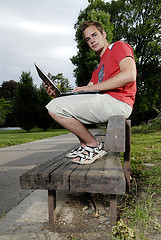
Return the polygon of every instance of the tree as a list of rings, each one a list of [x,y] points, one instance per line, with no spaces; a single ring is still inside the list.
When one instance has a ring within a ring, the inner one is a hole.
[[[36,124],[37,121],[39,104],[37,90],[33,83],[32,77],[30,76],[30,72],[22,72],[21,76],[20,77],[20,81],[18,84],[18,86],[15,93],[14,106],[14,111],[16,118],[17,121],[20,127],[21,127],[29,132]]]
[[[44,88],[43,84],[38,91],[39,101],[39,118],[37,119],[37,123],[38,127],[42,128],[45,130],[50,127],[56,128],[60,128],[61,126],[55,121],[50,117],[45,106],[52,98],[49,96]],[[61,73],[59,73],[56,75],[55,76],[50,73],[48,73],[49,78],[54,81],[56,85],[60,90],[61,92],[65,92],[71,90],[71,86],[68,79],[63,77],[63,74]]]
[[[114,41],[121,39],[126,41],[132,46],[134,50],[138,73],[137,78],[137,88],[138,90],[136,98],[136,102],[135,107],[133,113],[133,121],[139,123],[143,121],[148,121],[148,119],[156,116],[161,109],[161,66],[160,60],[161,56],[160,34],[161,14],[161,4],[159,0],[153,0],[149,1],[145,0],[122,0],[117,1],[112,1],[108,9],[111,16],[111,20],[114,26]]]
[[[40,89],[37,90],[38,94],[39,104],[39,112],[37,120],[37,126],[44,129],[44,131],[48,128],[49,128],[53,125],[53,121],[51,117],[50,117],[46,108],[45,107],[46,104],[52,99],[47,93],[43,85],[42,86],[41,84]]]
[[[94,69],[98,64],[99,60],[99,56],[90,49],[85,41],[82,37],[81,24],[83,20],[97,21],[101,22],[104,28],[107,33],[107,39],[110,43],[112,39],[112,33],[113,27],[111,23],[110,25],[110,16],[108,12],[106,11],[107,9],[107,5],[101,0],[97,0],[96,2],[92,1],[92,3],[83,11],[81,11],[77,21],[74,28],[76,29],[75,39],[77,43],[78,52],[77,55],[72,57],[71,59],[72,63],[77,67],[74,70],[74,75],[76,79],[76,84],[79,86],[86,85],[89,81],[91,77],[92,73]]]
[[[12,109],[12,107],[9,100],[7,101],[3,98],[1,98],[0,101],[0,125],[3,125],[5,123],[7,115],[10,113],[11,113]]]
[[[7,100],[12,100],[14,96],[15,91],[18,85],[18,84],[17,82],[13,80],[8,80],[10,81],[4,81],[1,86],[0,89],[0,98],[2,98],[2,97],[6,99]]]
[[[4,126],[16,126],[16,124],[14,120],[15,119],[13,111],[13,101],[12,101],[15,95],[15,91],[18,85],[18,83],[17,82],[13,80],[8,80],[10,81],[4,81],[1,86],[0,89],[0,98],[4,98],[6,101],[10,101],[8,102],[10,105],[10,110],[7,114],[5,118],[5,121],[3,123]]]
[[[56,75],[55,76],[50,73],[48,73],[49,78],[54,81],[56,85],[60,90],[61,92],[65,92],[71,90],[72,88],[70,83],[68,79],[66,77],[65,79],[62,73],[59,73]]]

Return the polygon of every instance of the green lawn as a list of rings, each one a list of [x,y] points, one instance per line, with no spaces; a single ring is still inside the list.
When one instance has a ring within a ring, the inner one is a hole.
[[[132,130],[131,145],[131,190],[129,194],[122,198],[120,204],[119,208],[121,221],[119,221],[115,230],[115,237],[112,238],[115,240],[124,239],[149,240],[156,238],[153,236],[157,236],[156,240],[157,239],[161,239],[161,211],[160,213],[161,205],[161,132],[157,132],[145,134],[141,133],[135,133],[134,134]]]
[[[46,138],[52,137],[69,133],[70,132],[65,129],[55,129],[51,130],[51,129],[46,131],[42,131],[39,129],[34,129],[29,132],[29,133],[24,130],[0,130],[0,148],[24,143],[39,140]]]
[[[161,183],[161,135],[160,131],[155,133],[143,134],[134,134],[132,135],[131,154],[131,164],[133,171],[133,175],[138,178],[139,176],[143,180],[144,180],[146,185],[149,184],[154,184],[154,187],[158,186],[159,187]]]

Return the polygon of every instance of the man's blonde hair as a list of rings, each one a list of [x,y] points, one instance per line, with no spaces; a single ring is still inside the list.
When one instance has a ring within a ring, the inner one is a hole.
[[[103,30],[103,25],[102,27],[101,23],[92,21],[85,21],[81,24],[82,34],[84,38],[84,33],[85,29],[91,26],[95,26],[100,32],[102,35],[104,28]]]

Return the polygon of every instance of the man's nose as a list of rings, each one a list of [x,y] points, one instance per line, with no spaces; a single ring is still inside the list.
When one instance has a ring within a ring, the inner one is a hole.
[[[91,44],[95,43],[94,42],[94,38],[91,38]]]

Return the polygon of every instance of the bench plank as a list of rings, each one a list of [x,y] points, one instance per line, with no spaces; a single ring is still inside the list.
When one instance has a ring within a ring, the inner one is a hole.
[[[76,164],[71,163],[70,159],[65,158],[64,160],[64,164],[62,166],[51,173],[50,174],[50,182],[57,188],[55,189],[62,190],[70,190],[70,176],[73,171],[79,166]]]
[[[107,127],[105,140],[104,145],[104,149],[108,152],[125,152],[125,120],[124,116],[112,116],[114,117],[110,117],[108,123]]]
[[[45,187],[43,181],[42,181],[43,179],[41,174],[45,171],[50,168],[56,167],[61,164],[61,161],[63,156],[62,156],[55,159],[50,160],[41,165],[34,168],[25,173],[20,176],[20,182],[21,188],[25,188],[34,189],[38,188],[43,189]],[[45,182],[47,178],[48,180],[49,171],[48,174],[44,175]]]
[[[91,165],[86,165],[80,168],[81,169],[77,168],[76,171],[73,171],[70,177],[70,190],[74,192],[90,192],[94,193],[115,194],[124,194],[125,192],[125,179],[122,167],[121,168],[119,157],[114,154],[114,156],[111,152],[110,155],[107,155],[95,162]]]
[[[70,191],[77,192],[81,192],[85,191],[82,189],[86,189],[85,193],[86,192],[89,192],[89,189],[87,189],[87,184],[86,186],[85,180],[87,173],[91,168],[94,163],[91,165],[79,165],[77,169],[74,171],[72,173],[70,177]]]
[[[59,155],[59,156],[49,160],[38,166],[37,166],[25,173],[20,176],[20,184],[22,189],[27,189],[25,188],[31,189],[35,189],[39,188],[41,189],[45,189],[46,185],[46,181],[50,179],[50,172],[57,168],[62,164],[63,164],[64,160],[65,157],[68,152],[68,151],[64,153]],[[77,144],[76,147],[78,146]]]
[[[41,183],[41,185],[43,181],[43,183],[44,189],[53,190],[53,189],[58,190],[60,185],[61,187],[62,185],[62,180],[61,173],[62,175],[62,170],[64,167],[64,166],[68,165],[70,160],[65,158],[64,157],[61,161],[57,162],[52,166],[51,165],[49,169],[45,169],[45,170],[38,174],[38,180],[36,184]],[[68,179],[66,182],[66,185],[59,190],[68,190]],[[55,175],[55,181],[52,181],[51,179],[51,175],[54,171]],[[57,173],[59,173],[59,178],[57,178]]]
[[[114,153],[109,153],[109,155],[106,155],[92,164],[88,165],[80,165],[72,163],[69,158],[64,157],[62,160],[61,158],[53,159],[53,165],[51,161],[47,162],[47,167],[45,170],[45,166],[43,163],[43,167],[37,167],[33,170],[21,175],[20,182],[22,188],[39,189],[58,190],[69,190],[75,192],[88,192],[99,193],[97,192],[112,194],[124,194],[124,186],[125,184],[123,171],[120,162],[119,157]]]

